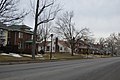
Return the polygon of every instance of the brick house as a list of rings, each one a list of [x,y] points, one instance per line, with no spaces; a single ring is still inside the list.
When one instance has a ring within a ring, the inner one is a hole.
[[[32,51],[32,46],[33,32],[30,30],[33,29],[28,26],[24,25],[11,25],[13,26],[9,26],[8,39],[8,45],[13,47],[14,50],[14,48],[17,49],[17,53],[18,52],[22,53],[20,52],[25,53],[31,53]]]

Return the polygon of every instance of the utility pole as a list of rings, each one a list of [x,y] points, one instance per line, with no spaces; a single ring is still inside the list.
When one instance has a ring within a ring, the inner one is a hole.
[[[52,42],[53,34],[49,35],[51,36],[51,48],[50,57],[50,61],[52,58]]]

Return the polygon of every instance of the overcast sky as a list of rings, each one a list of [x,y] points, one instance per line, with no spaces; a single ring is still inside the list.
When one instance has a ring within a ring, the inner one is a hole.
[[[110,33],[116,32],[114,33],[116,33],[120,32],[120,0],[59,0],[61,5],[63,6],[64,11],[74,11],[74,21],[76,25],[76,28],[79,29],[86,27],[90,29],[91,32],[93,32],[94,36],[98,38],[101,37],[108,37]],[[32,19],[32,17],[31,19],[29,15],[24,21],[24,24],[28,25],[32,27],[34,23]],[[22,7],[25,7],[29,9],[30,7],[29,3],[27,1],[29,0],[21,0],[22,5],[23,3]]]

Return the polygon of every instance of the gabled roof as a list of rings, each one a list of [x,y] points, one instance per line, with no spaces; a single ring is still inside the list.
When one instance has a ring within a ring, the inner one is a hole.
[[[59,40],[58,39],[58,43],[59,43],[65,47],[69,47],[69,46],[67,41]]]
[[[42,42],[38,45],[43,46],[44,46],[45,41]],[[46,46],[50,43],[52,42],[50,41],[46,41],[45,47]]]

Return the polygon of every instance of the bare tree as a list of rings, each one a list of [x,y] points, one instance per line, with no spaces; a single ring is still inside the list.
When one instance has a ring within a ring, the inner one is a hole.
[[[59,5],[55,3],[57,1],[53,0],[37,0],[37,2],[35,12],[35,24],[34,28],[33,41],[32,57],[34,59],[35,59],[35,55],[36,45],[36,35],[38,26],[44,23],[48,23],[50,21],[54,20],[57,14],[60,10]]]
[[[100,38],[99,40],[99,44],[103,45],[105,41],[105,39],[104,38]]]
[[[51,22],[47,22],[49,23],[45,23],[39,26],[38,31],[37,35],[38,34],[39,41],[38,39],[39,42],[43,42],[43,51],[45,51],[46,42],[49,37],[50,37],[50,33],[52,29],[52,28],[51,24],[52,26]]]
[[[20,12],[20,9],[19,11],[18,6],[19,0],[0,0],[0,22],[8,24],[9,24],[13,23],[11,24],[21,22],[23,19],[28,13],[27,13],[24,11]]]
[[[61,17],[59,17],[56,23],[57,25],[58,26],[54,28],[56,28],[56,32],[61,35],[64,39],[66,39],[71,49],[71,53],[72,51],[71,55],[73,56],[75,54],[73,54],[75,46],[75,44],[77,41],[77,40],[82,38],[84,34],[83,35],[84,31],[89,30],[87,28],[81,29],[83,30],[78,31],[75,29],[75,25],[72,20],[74,15],[73,12],[73,11],[69,12],[65,12]]]
[[[109,44],[111,49],[112,55],[117,55],[115,56],[119,55],[120,51],[120,33],[116,34],[117,33],[115,33],[111,34],[108,38]]]
[[[99,47],[99,51],[101,55],[102,58],[103,53],[104,55],[106,50],[105,49],[106,42],[105,38],[102,38],[102,36],[99,40],[98,44],[101,45]]]
[[[119,50],[119,43],[120,45],[119,40],[119,35],[117,35],[114,33],[110,35],[106,40],[107,45],[107,49],[110,50],[112,56],[115,55],[117,55],[117,53]]]
[[[100,50],[103,50],[104,48],[105,42],[106,42],[105,38],[102,38],[102,36],[99,40]]]

